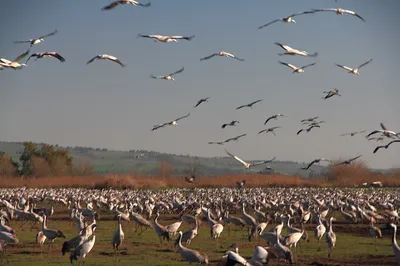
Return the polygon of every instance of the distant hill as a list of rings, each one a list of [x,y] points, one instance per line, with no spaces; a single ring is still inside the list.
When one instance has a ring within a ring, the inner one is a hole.
[[[170,164],[172,173],[176,175],[184,175],[189,174],[190,165],[201,165],[203,174],[209,176],[213,176],[223,174],[229,174],[246,173],[243,166],[229,157],[202,157],[161,153],[153,151],[142,150],[118,151],[98,148],[84,147],[77,147],[58,147],[68,150],[71,155],[74,159],[74,163],[81,161],[85,161],[89,162],[94,166],[94,170],[96,174],[117,173],[133,173],[141,175],[151,175],[158,174],[162,162]],[[290,161],[275,161],[267,165],[274,169],[262,171],[266,165],[261,165],[247,171],[252,173],[259,172],[267,174],[280,174],[284,175],[308,177],[320,176],[327,168],[314,164],[312,172],[299,169],[306,165]],[[0,150],[11,156],[15,161],[19,161],[19,157],[23,150],[23,146],[22,142],[0,142]],[[35,144],[40,147],[39,143]]]

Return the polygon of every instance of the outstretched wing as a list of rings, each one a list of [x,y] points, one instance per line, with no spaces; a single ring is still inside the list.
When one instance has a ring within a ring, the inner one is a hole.
[[[364,22],[365,22],[365,19],[360,16],[360,15],[353,11],[349,10],[344,10],[345,13],[356,16],[357,17],[360,19]]]
[[[225,149],[226,153],[233,158],[241,163],[246,166],[248,163],[236,156],[230,153]]]
[[[238,107],[237,106],[236,110],[249,106],[247,105],[242,105]]]
[[[86,64],[90,64],[91,63],[96,59],[99,57],[97,56],[94,57],[88,61],[87,62]]]
[[[323,9],[312,9],[313,12],[317,12],[330,11],[336,12],[336,9],[334,8],[327,8]]]
[[[31,41],[32,40],[28,40],[24,41],[14,41],[14,43],[30,43]]]
[[[114,8],[120,4],[119,1],[115,1],[109,4],[110,5],[104,6],[101,10],[105,11],[103,10],[110,10]]]
[[[352,134],[350,133],[343,133],[345,134],[341,134],[340,136],[344,136]]]
[[[387,146],[378,146],[374,149],[373,153],[375,153],[380,149],[385,147]]]
[[[360,156],[357,156],[349,160],[349,161],[353,161],[361,157],[363,155],[358,155]]]
[[[342,65],[338,64],[334,64],[339,67],[340,67],[349,71],[352,71],[353,69],[349,67]]]
[[[168,75],[171,76],[172,76],[176,74],[180,73],[184,71],[184,67],[181,68],[181,69],[170,74]]]
[[[178,121],[187,117],[191,114],[189,112],[187,115],[180,117],[174,120],[174,121]]]
[[[287,17],[292,17],[300,15],[308,14],[312,14],[316,12],[312,10],[311,11],[307,11],[299,12],[293,14]]]
[[[259,102],[263,101],[263,99],[259,99],[261,100],[257,100],[255,101],[250,103],[249,105],[251,106]]]
[[[259,26],[258,29],[261,29],[270,25],[281,20],[282,19],[276,19],[272,21],[263,25]]]
[[[184,36],[168,36],[172,39],[184,39],[190,41],[193,37],[194,39],[195,35],[193,35],[188,37]]]
[[[268,130],[266,129],[262,130],[257,133],[260,134]]]
[[[54,31],[48,34],[38,37],[37,39],[41,39],[54,35],[58,32],[56,28]]]
[[[316,64],[316,62],[309,64],[301,67],[301,69],[304,69],[310,66],[312,66]]]
[[[371,58],[370,60],[364,63],[357,67],[358,69],[370,63],[373,59]]]
[[[217,55],[217,53],[213,53],[215,54],[212,54],[208,56],[201,58],[200,61],[207,60]]]
[[[367,138],[372,135],[377,133],[381,133],[383,131],[381,130],[376,130],[372,132],[367,135],[366,138]]]
[[[317,162],[317,160],[313,160],[313,161],[309,163],[307,167],[304,169],[307,169],[308,170],[313,164]]]
[[[112,61],[117,63],[123,67],[125,67],[125,65],[117,58],[113,56],[108,56],[108,59]]]
[[[383,130],[387,130],[387,129],[381,121],[380,125]]]
[[[57,59],[62,62],[65,62],[65,58],[60,55],[59,53],[55,52],[48,52],[45,54],[53,57]]]
[[[161,124],[153,126],[152,131],[156,130],[163,127],[167,125],[169,123],[163,123],[165,124]]]
[[[278,61],[279,63],[288,67],[294,70],[298,68],[297,67],[291,64],[280,61]]]
[[[20,55],[16,58],[15,57],[14,62],[18,62],[28,55],[30,52],[29,48],[27,51]]]

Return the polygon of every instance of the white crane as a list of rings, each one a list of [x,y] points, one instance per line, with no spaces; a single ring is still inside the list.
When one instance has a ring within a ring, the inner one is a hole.
[[[188,37],[182,36],[170,36],[156,35],[152,35],[138,34],[139,37],[148,38],[150,38],[154,39],[154,42],[162,42],[164,43],[177,42],[182,39],[185,40],[189,41],[196,36],[194,35]]]
[[[65,62],[65,58],[60,55],[59,53],[55,52],[43,52],[39,53],[34,53],[30,55],[26,62],[27,63],[31,57],[36,57],[35,61],[42,58],[47,57],[52,57],[57,59],[61,62]]]
[[[363,133],[367,131],[365,130],[361,130],[363,131],[358,131],[346,133],[341,134],[340,136],[345,136],[350,135],[352,137],[356,135],[357,134]]]
[[[250,163],[246,162],[238,157],[230,153],[225,149],[226,153],[230,156],[244,165],[246,170],[250,169],[250,167],[253,167],[258,165],[265,164],[271,162],[276,158],[274,157],[273,159],[265,161],[254,163]]]
[[[156,76],[152,74],[150,77],[154,79],[161,79],[174,81],[176,80],[172,77],[175,75],[180,73],[184,71],[184,67],[182,67],[182,68],[172,73],[161,76]]]
[[[390,138],[396,137],[395,136],[400,139],[400,133],[397,133],[393,131],[387,129],[381,121],[380,125],[382,129],[378,130],[375,130],[368,134],[366,137],[367,138],[374,134],[379,133],[383,133],[381,134],[387,137]]]
[[[9,60],[4,58],[0,58],[0,66],[4,68],[13,68],[14,70],[19,69],[20,69],[25,66],[27,66],[27,65],[23,63],[19,63],[19,61],[20,61],[29,54],[30,50],[28,49],[27,51],[20,55],[12,61]]]
[[[149,2],[145,4],[139,2],[134,0],[117,0],[102,8],[101,10],[110,10],[120,5],[124,5],[129,4],[134,6],[138,6],[147,7],[151,6],[151,3]]]
[[[208,257],[205,255],[200,254],[200,252],[184,247],[181,242],[182,237],[182,233],[183,232],[179,231],[178,246],[178,251],[184,259],[188,261],[189,265],[192,265],[192,263],[197,263],[204,264],[208,265]]]
[[[280,234],[278,233],[278,229],[275,228],[276,240],[276,244],[274,247],[274,249],[277,255],[278,259],[278,265],[280,259],[289,260],[290,264],[293,262],[292,253],[290,249],[282,244],[281,243],[279,238]]]
[[[187,115],[183,116],[169,122],[153,126],[152,131],[156,130],[160,128],[162,128],[168,125],[171,126],[176,126],[179,124],[176,122],[182,119],[187,118],[190,114],[189,112]]]
[[[13,43],[30,43],[30,47],[32,47],[32,46],[37,44],[45,40],[44,39],[44,38],[54,35],[59,31],[55,30],[54,31],[48,34],[35,38],[27,40],[21,41],[16,41]]]
[[[309,54],[309,53],[303,50],[301,50],[295,49],[287,45],[282,44],[277,42],[274,43],[279,46],[286,51],[283,53],[279,53],[280,56],[285,55],[297,55],[302,56],[315,57],[319,54],[316,52],[312,54]]]
[[[280,128],[281,128],[280,126],[277,126],[269,128],[262,130],[257,133],[260,134],[264,132],[266,133],[271,132],[276,136],[276,135],[274,131],[275,129]]]
[[[397,243],[396,238],[397,226],[395,224],[391,223],[390,224],[390,225],[393,229],[392,241],[392,245],[396,260],[398,266],[399,264],[400,266],[400,249]]]
[[[125,67],[125,66],[117,57],[107,54],[100,54],[87,61],[86,65],[91,63],[95,60],[100,59],[105,60],[109,60],[119,64],[120,66]]]
[[[344,9],[340,8],[326,8],[324,9],[312,9],[313,12],[334,12],[338,15],[342,15],[347,14],[355,16],[362,20],[364,23],[365,21],[365,19],[363,18],[358,14],[354,11]]]
[[[80,234],[76,236],[69,240],[64,242],[61,249],[62,255],[65,255],[66,252],[71,250],[71,249],[75,250],[77,246],[78,246],[84,242],[89,236],[91,236],[97,225],[96,224],[92,224],[90,225],[89,225],[79,233]]]
[[[355,68],[351,68],[347,66],[341,65],[336,63],[336,66],[340,67],[348,71],[348,73],[357,74],[355,75],[360,75],[359,70],[362,67],[370,63],[373,59],[370,59],[370,60],[360,65]]]
[[[124,233],[122,227],[121,219],[121,215],[119,215],[118,218],[118,223],[117,228],[114,233],[112,239],[112,245],[115,251],[116,252],[119,248],[119,247],[122,243],[124,239]]]
[[[336,242],[336,235],[333,231],[332,222],[333,220],[337,220],[333,217],[331,217],[329,221],[329,229],[325,236],[326,236],[326,240],[328,247],[329,251],[328,252],[328,257],[332,257],[331,256],[332,251],[335,246]]]
[[[303,73],[305,68],[310,67],[308,66],[312,66],[316,64],[316,62],[300,67],[296,67],[295,65],[287,63],[280,61],[278,61],[280,64],[285,65],[293,70],[292,74],[297,73]]]
[[[272,21],[258,27],[258,29],[261,29],[270,25],[276,22],[281,21],[285,23],[296,23],[296,21],[292,18],[295,16],[297,16],[307,14],[311,14],[315,12],[316,11],[304,11],[302,12],[298,12],[285,17],[276,19]]]
[[[369,231],[370,235],[374,238],[375,249],[377,252],[377,248],[376,243],[377,238],[382,238],[382,233],[379,227],[374,226],[374,219],[372,216],[370,219],[370,224]]]
[[[195,218],[195,227],[183,233],[182,237],[181,242],[184,242],[186,246],[190,246],[189,245],[194,238],[198,235],[199,224],[197,218]],[[175,246],[179,244],[178,243],[179,238],[178,238],[175,243]]]
[[[321,218],[320,217],[319,215],[318,218],[318,224],[315,229],[314,232],[314,234],[318,241],[318,246],[320,245],[320,241],[321,239],[324,235],[326,231],[326,228],[322,222]]]
[[[244,61],[244,59],[236,57],[236,56],[230,53],[223,51],[219,51],[221,52],[214,53],[208,56],[201,58],[200,61],[208,60],[209,59],[214,57],[215,56],[219,56],[224,57],[237,59],[239,61]]]

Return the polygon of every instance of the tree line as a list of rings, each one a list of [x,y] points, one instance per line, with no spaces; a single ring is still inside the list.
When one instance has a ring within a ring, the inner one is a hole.
[[[19,162],[14,161],[10,155],[0,151],[0,176],[4,176],[9,177],[14,176],[31,177],[52,176],[75,175],[88,175],[92,174],[93,168],[89,162],[80,162],[74,165],[73,164],[73,159],[67,150],[62,149],[57,146],[46,144],[41,144],[40,147],[31,142],[23,142],[24,149],[19,158]]]

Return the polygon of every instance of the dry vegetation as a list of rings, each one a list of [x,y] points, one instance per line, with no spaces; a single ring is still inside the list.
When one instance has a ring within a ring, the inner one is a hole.
[[[246,187],[275,186],[287,187],[291,186],[316,187],[324,187],[335,186],[344,187],[359,186],[363,183],[371,183],[375,181],[380,181],[386,186],[400,186],[400,173],[382,174],[378,174],[371,172],[363,162],[354,162],[354,164],[330,167],[330,173],[328,177],[324,177],[309,179],[305,179],[298,177],[279,175],[249,174],[225,175],[214,177],[201,176],[196,178],[195,183],[189,183],[185,181],[184,177],[178,176],[174,176],[169,173],[171,169],[169,165],[161,165],[158,176],[118,175],[110,175],[98,176],[94,175],[86,176],[51,176],[22,178],[20,177],[10,177],[4,176],[0,178],[0,187],[36,187],[40,188],[47,187],[73,187],[96,188],[100,189],[113,187],[123,189],[146,188],[190,187],[235,187],[237,182],[246,179]]]

